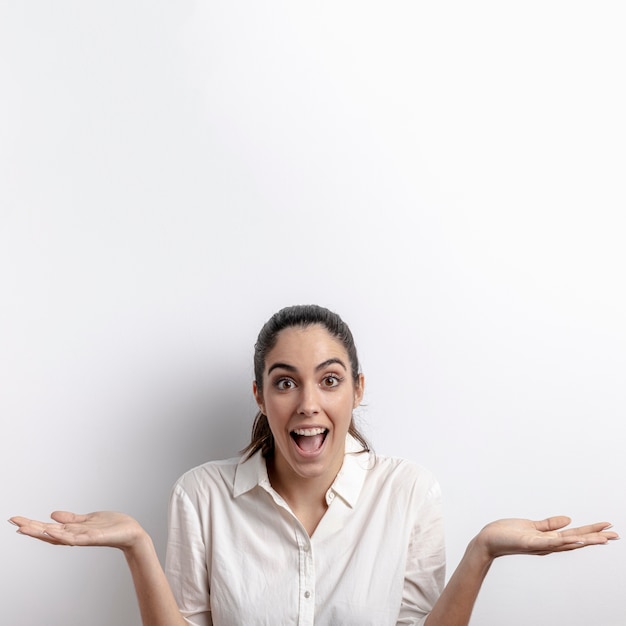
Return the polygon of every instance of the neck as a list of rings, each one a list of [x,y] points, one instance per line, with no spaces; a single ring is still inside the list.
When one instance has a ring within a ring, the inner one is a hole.
[[[279,460],[273,458],[267,460],[268,473],[271,485],[275,490],[287,503],[292,511],[311,536],[327,509],[326,495],[340,468],[329,472],[323,476],[309,477],[301,477],[294,473],[289,467],[283,468]]]
[[[290,506],[296,505],[301,507],[325,502],[326,493],[336,476],[337,472],[330,472],[323,476],[307,477],[302,477],[293,472],[290,467],[282,467],[282,463],[276,458],[267,459],[268,475],[272,486]]]

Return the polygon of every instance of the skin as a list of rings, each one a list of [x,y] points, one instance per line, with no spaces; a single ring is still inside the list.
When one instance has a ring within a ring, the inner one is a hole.
[[[143,626],[189,626],[181,615],[160,563],[151,538],[135,519],[122,513],[106,511],[90,513],[85,515],[62,511],[54,511],[51,516],[55,523],[45,523],[21,517],[12,517],[9,522],[19,527],[17,532],[54,545],[81,546],[101,546],[118,548],[124,554],[132,576],[142,620]]]
[[[352,410],[362,399],[364,382],[361,375],[355,384],[350,373],[350,365],[344,347],[318,325],[307,329],[293,328],[282,330],[275,347],[266,359],[262,390],[253,385],[254,394],[260,408],[267,417],[276,441],[275,459],[267,466],[272,484],[287,502],[311,535],[325,511],[324,495],[340,469]],[[518,519],[505,519],[488,524],[471,540],[461,561],[426,621],[427,626],[467,626],[482,583],[494,559],[511,554],[545,554],[575,550],[588,546],[605,544],[619,538],[606,521],[566,530],[571,520],[564,515],[537,521]],[[58,511],[52,514],[53,524],[14,516],[9,521],[18,527],[17,532],[51,544],[75,546],[107,546],[117,548],[123,552],[132,574],[144,626],[187,626],[179,612],[150,537],[137,521],[123,513],[99,512],[83,515]],[[307,455],[298,451],[290,434],[293,428],[318,426],[329,430],[320,452]]]
[[[571,551],[592,545],[602,545],[619,538],[618,533],[607,531],[612,526],[607,521],[570,529],[563,530],[572,520],[566,516],[555,516],[544,520],[536,521],[521,519],[506,519],[490,523],[469,543],[463,557],[425,622],[426,626],[468,626],[473,608],[484,580],[494,560],[502,556],[518,554],[546,555],[557,552]]]

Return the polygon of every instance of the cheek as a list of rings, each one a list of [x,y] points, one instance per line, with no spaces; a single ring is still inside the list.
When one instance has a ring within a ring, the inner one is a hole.
[[[271,407],[266,407],[268,412],[266,414],[269,428],[276,440],[280,439],[286,435],[287,426],[291,417],[292,413],[290,412],[275,406],[269,406]]]
[[[337,399],[333,404],[334,405],[332,409],[329,406],[329,410],[333,410],[337,416],[348,420],[352,418],[352,413],[356,405],[354,395],[350,393],[345,395],[341,400]]]
[[[265,410],[264,412],[270,421],[278,421],[283,419],[291,413],[293,409],[292,404],[290,401],[289,396],[273,396],[271,393],[265,397],[264,406]]]

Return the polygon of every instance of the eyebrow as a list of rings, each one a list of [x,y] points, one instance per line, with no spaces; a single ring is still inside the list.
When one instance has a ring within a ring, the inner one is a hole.
[[[320,371],[331,365],[336,364],[340,365],[346,371],[348,371],[346,366],[342,360],[336,357],[334,357],[326,360],[316,366],[315,371]],[[297,372],[297,368],[292,365],[285,363],[279,362],[272,364],[268,370],[268,375],[275,369],[282,369],[286,370],[290,372]]]

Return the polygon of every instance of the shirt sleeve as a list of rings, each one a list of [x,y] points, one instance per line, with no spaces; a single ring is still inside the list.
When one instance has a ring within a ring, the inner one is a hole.
[[[416,521],[410,536],[404,582],[402,602],[396,626],[422,626],[440,595],[445,583],[445,546],[440,486],[434,479],[417,509]]]
[[[191,626],[213,626],[210,607],[209,576],[207,565],[207,548],[198,511],[180,483],[177,483],[172,492],[170,500],[168,526],[168,537],[165,566],[165,571],[173,593],[182,615]]]

